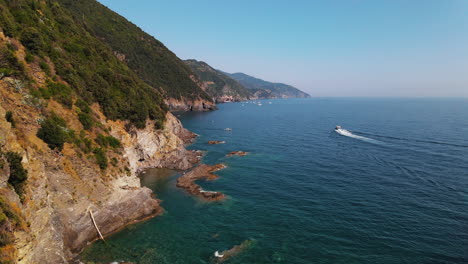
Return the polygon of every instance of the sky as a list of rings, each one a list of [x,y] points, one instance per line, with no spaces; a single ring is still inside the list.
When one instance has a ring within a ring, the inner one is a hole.
[[[209,0],[98,0],[103,4],[120,14],[162,42],[181,59],[195,59],[205,61],[213,67],[228,72],[242,72],[265,80],[290,84],[315,96],[363,97],[468,97],[468,0],[293,0],[239,0],[233,1]]]

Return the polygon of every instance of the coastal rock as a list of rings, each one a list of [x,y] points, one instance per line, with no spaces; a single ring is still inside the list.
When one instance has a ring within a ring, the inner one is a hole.
[[[170,110],[175,112],[180,111],[202,111],[200,112],[217,110],[216,104],[212,102],[207,100],[199,99],[191,100],[182,98],[182,99],[177,100],[173,98],[172,98],[165,100],[166,104],[168,105]]]
[[[222,251],[224,252],[219,253],[219,256],[215,256],[214,261],[214,262],[219,263],[221,263],[241,253],[247,249],[252,246],[253,242],[252,240],[245,240],[239,245],[237,245],[228,250]]]
[[[185,189],[189,193],[196,196],[208,201],[214,201],[224,199],[225,197],[224,193],[213,191],[207,191],[203,190],[200,186],[195,183],[195,181],[201,179],[210,180],[214,180],[220,177],[212,173],[223,169],[227,167],[223,164],[218,164],[210,166],[211,165],[201,164],[189,172],[178,178],[176,186]]]
[[[248,152],[240,151],[234,151],[229,153],[225,156],[229,157],[234,156],[236,155],[237,156],[245,156],[249,153]]]
[[[87,245],[98,238],[98,234],[90,218],[88,210],[92,210],[98,227],[104,236],[111,234],[130,224],[158,215],[163,210],[149,189],[141,186],[137,173],[143,168],[152,167],[161,167],[185,170],[190,168],[201,159],[202,152],[185,150],[185,143],[193,139],[195,135],[183,128],[180,122],[171,113],[167,113],[164,129],[156,130],[153,121],[147,121],[146,129],[125,129],[125,121],[108,121],[100,111],[99,105],[93,105],[92,109],[103,128],[121,141],[121,147],[116,150],[108,150],[107,155],[117,160],[116,165],[111,165],[105,170],[101,170],[92,156],[85,156],[67,142],[61,152],[52,150],[36,136],[39,126],[38,122],[43,116],[36,106],[24,103],[27,90],[19,91],[3,78],[0,82],[0,145],[3,152],[13,151],[23,156],[23,165],[28,172],[28,178],[24,187],[24,200],[22,204],[14,191],[2,191],[2,196],[10,203],[15,203],[28,224],[27,228],[15,231],[14,246],[18,252],[14,254],[17,263],[68,263]],[[47,111],[53,111],[65,119],[71,130],[80,131],[82,127],[75,113],[52,100],[47,105]],[[0,188],[7,190],[8,169],[5,165],[0,171]],[[16,121],[16,128],[12,128],[10,123],[5,120],[6,109],[12,111]],[[97,137],[93,132],[87,132],[89,137]],[[178,136],[188,139],[184,140]]]
[[[223,144],[226,142],[224,141],[208,141],[208,144]]]

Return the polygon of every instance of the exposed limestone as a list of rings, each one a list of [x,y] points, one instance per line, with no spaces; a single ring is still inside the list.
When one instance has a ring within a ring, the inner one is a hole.
[[[152,167],[163,167],[184,170],[189,168],[201,158],[200,152],[186,150],[180,135],[188,142],[194,135],[183,128],[180,122],[171,113],[167,113],[167,119],[163,130],[155,130],[152,122],[148,121],[146,129],[125,131],[125,122],[105,120],[97,105],[93,105],[93,110],[102,120],[103,127],[109,129],[111,134],[120,139],[122,144],[122,154],[108,152],[109,157],[119,158],[117,167],[110,167],[105,171],[100,170],[93,158],[78,155],[72,146],[66,143],[62,152],[53,151],[43,141],[35,136],[39,127],[38,121],[42,116],[39,106],[25,104],[26,91],[18,90],[5,78],[0,81],[0,141],[3,151],[14,151],[23,155],[23,165],[30,172],[25,187],[25,198],[22,206],[17,197],[6,196],[10,201],[17,200],[26,220],[30,225],[28,229],[16,230],[17,263],[66,263],[75,256],[88,244],[99,237],[87,212],[88,208],[92,209],[96,222],[104,236],[111,234],[128,225],[156,215],[163,211],[149,188],[141,187],[137,172],[143,168]],[[52,100],[47,105],[48,110],[58,113],[66,120],[70,128],[79,131],[81,126],[74,112],[64,108]],[[6,110],[12,111],[16,121],[15,129],[4,119]],[[0,182],[2,186],[6,186],[6,177],[1,177]],[[128,166],[128,172],[122,169]]]
[[[227,167],[223,164],[210,165],[202,164],[187,173],[177,179],[177,187],[183,188],[189,193],[193,195],[197,196],[205,200],[212,201],[220,200],[225,198],[225,195],[222,193],[214,191],[207,191],[203,190],[200,186],[195,183],[195,181],[201,179],[210,180],[214,180],[220,177],[212,173],[223,169]]]
[[[230,157],[235,155],[240,156],[245,156],[249,153],[248,152],[240,151],[234,151],[229,153],[225,156]]]
[[[215,110],[217,109],[216,105],[212,102],[207,100],[197,99],[196,100],[184,99],[177,100],[172,98],[165,100],[166,103],[172,111],[210,111]]]

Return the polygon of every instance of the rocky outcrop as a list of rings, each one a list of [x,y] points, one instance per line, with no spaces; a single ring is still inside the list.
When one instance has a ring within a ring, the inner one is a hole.
[[[203,190],[200,186],[195,183],[195,181],[201,179],[210,180],[214,180],[219,177],[213,173],[227,167],[223,164],[210,165],[202,164],[197,167],[193,169],[189,172],[178,178],[176,186],[182,188],[189,193],[196,196],[208,201],[215,201],[220,200],[225,198],[225,195],[222,193],[214,191],[207,191]]]
[[[229,153],[225,156],[229,157],[234,156],[236,155],[237,156],[245,156],[249,153],[248,152],[240,151],[234,151]]]
[[[224,141],[208,141],[208,144],[212,144],[210,145],[217,144],[223,144],[226,142]]]
[[[103,128],[121,141],[122,147],[115,152],[108,151],[108,156],[116,159],[116,164],[102,171],[92,157],[78,153],[72,145],[66,143],[61,153],[51,149],[36,136],[44,105],[47,105],[47,111],[54,111],[64,118],[72,129],[79,132],[82,128],[74,112],[51,100],[48,104],[34,102],[26,90],[16,85],[16,81],[5,78],[0,81],[0,145],[3,151],[14,151],[23,156],[23,165],[28,171],[29,176],[25,186],[24,200],[21,204],[13,190],[9,189],[7,198],[11,203],[16,201],[30,227],[15,232],[18,263],[66,263],[75,256],[87,245],[99,237],[90,219],[89,210],[93,212],[97,225],[104,236],[111,234],[128,225],[156,215],[162,212],[159,202],[148,188],[141,187],[137,172],[143,168],[152,167],[161,167],[185,170],[200,160],[201,152],[186,151],[183,145],[195,136],[183,128],[180,122],[170,112],[167,115],[163,130],[156,130],[152,122],[148,121],[145,129],[132,129],[126,132],[124,121],[107,121],[100,112],[98,104],[93,106],[93,111],[97,113]],[[11,110],[16,121],[16,128],[12,128],[5,118],[6,109]],[[0,183],[5,188],[7,179],[0,176]],[[186,141],[182,140],[179,136],[183,136]]]
[[[199,99],[195,100],[181,99],[177,100],[172,98],[165,100],[165,101],[171,111],[208,111],[216,110],[217,108],[215,104],[216,103],[211,102],[211,101]]]
[[[186,170],[192,167],[194,163],[198,162],[202,154],[197,151],[190,151],[185,149],[184,145],[192,140],[196,135],[183,128],[179,120],[172,113],[167,113],[164,129],[155,131],[153,121],[147,121],[146,128],[140,130],[133,128],[127,132],[125,129],[125,123],[121,121],[112,121],[108,123],[112,129],[110,133],[121,141],[124,149],[123,157],[128,160],[130,168],[134,171],[138,171],[147,168],[166,168],[180,170]]]
[[[254,241],[250,240],[245,240],[240,244],[235,246],[230,249],[223,251],[222,252],[215,255],[214,262],[219,263],[221,263],[231,258],[236,256],[244,251],[253,245]]]

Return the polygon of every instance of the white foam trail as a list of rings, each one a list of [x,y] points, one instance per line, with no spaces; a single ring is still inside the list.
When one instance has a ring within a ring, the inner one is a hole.
[[[336,132],[341,135],[353,138],[364,141],[371,143],[379,144],[383,143],[379,141],[374,139],[369,138],[362,136],[356,135],[345,129],[339,128],[341,129],[335,129]]]

